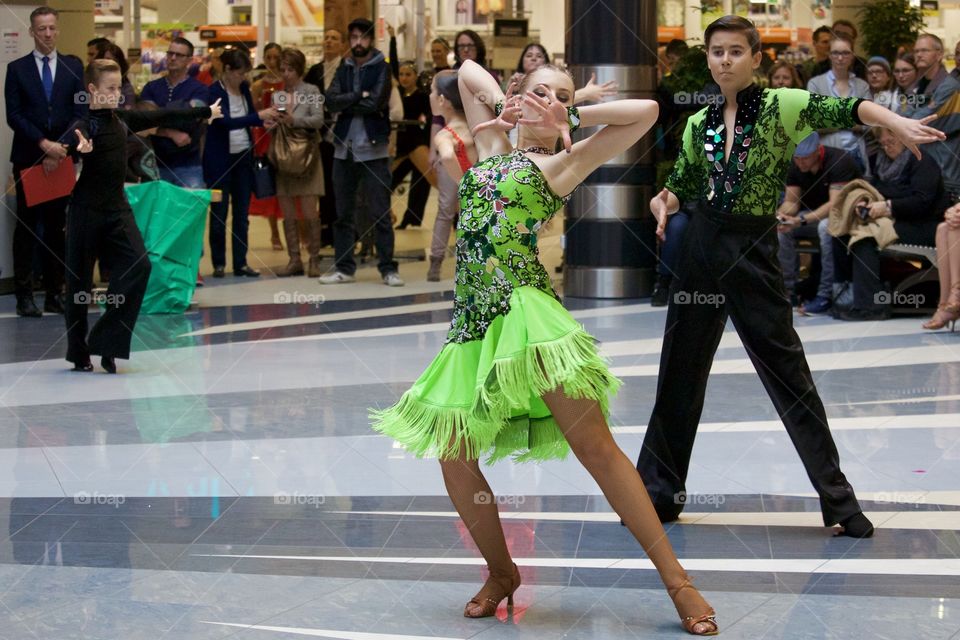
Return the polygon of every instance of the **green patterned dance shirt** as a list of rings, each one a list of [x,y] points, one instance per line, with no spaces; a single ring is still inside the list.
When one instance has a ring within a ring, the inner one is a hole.
[[[856,115],[860,99],[827,97],[796,89],[763,89],[752,85],[737,94],[738,109],[733,133],[734,141],[729,158],[724,158],[725,143],[729,134],[723,122],[723,104],[712,104],[689,117],[683,136],[679,158],[665,185],[681,202],[701,200],[715,208],[732,214],[753,215],[769,215],[776,210],[796,145],[814,131],[826,128],[849,128],[862,123]]]

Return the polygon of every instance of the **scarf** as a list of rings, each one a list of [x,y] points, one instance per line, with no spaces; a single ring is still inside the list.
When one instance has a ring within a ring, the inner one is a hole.
[[[898,183],[904,180],[904,171],[911,156],[910,150],[905,148],[896,158],[891,159],[883,152],[878,153],[875,167],[877,175],[879,181],[885,183]]]

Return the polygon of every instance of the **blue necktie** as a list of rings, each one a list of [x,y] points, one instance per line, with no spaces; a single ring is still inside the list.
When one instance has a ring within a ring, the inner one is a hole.
[[[42,59],[43,64],[42,71],[42,82],[47,101],[49,102],[51,98],[53,87],[53,78],[51,69],[49,63],[50,58],[47,56],[43,56]]]

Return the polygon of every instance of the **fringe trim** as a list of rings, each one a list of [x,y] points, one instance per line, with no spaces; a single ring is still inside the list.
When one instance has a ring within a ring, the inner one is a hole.
[[[593,338],[581,327],[551,342],[530,345],[522,352],[508,358],[496,360],[483,385],[477,390],[473,406],[469,409],[428,404],[406,392],[397,404],[387,410],[370,412],[374,430],[394,438],[415,455],[452,459],[464,454],[467,459],[476,459],[489,450],[488,464],[507,457],[519,462],[564,458],[570,449],[553,416],[542,418],[512,417],[513,411],[527,409],[531,400],[560,387],[570,398],[585,398],[597,401],[604,415],[608,415],[609,399],[619,388],[621,381],[610,374],[605,360],[599,355]]]

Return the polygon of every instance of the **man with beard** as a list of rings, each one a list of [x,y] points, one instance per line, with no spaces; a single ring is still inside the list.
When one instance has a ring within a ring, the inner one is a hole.
[[[320,278],[321,284],[337,284],[355,281],[356,263],[353,255],[356,235],[354,218],[358,193],[363,193],[362,206],[369,208],[368,214],[358,219],[372,221],[375,227],[375,243],[379,261],[378,268],[384,283],[389,286],[401,286],[405,284],[397,272],[398,265],[394,258],[394,233],[390,217],[391,177],[388,144],[390,126],[388,109],[391,86],[389,68],[383,53],[373,47],[373,22],[358,17],[348,25],[350,53],[339,67],[325,95],[327,110],[339,114],[333,130],[335,146],[333,172],[337,217],[334,227],[335,271]]]

